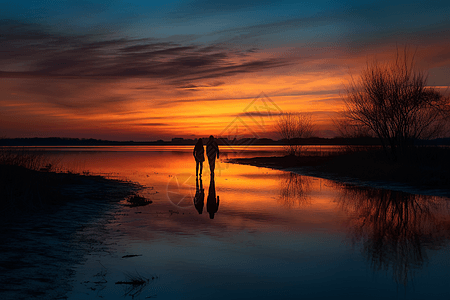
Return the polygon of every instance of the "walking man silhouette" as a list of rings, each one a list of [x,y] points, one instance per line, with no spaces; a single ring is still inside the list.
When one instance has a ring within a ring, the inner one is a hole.
[[[219,149],[217,144],[212,135],[211,135],[208,140],[206,149],[207,151],[208,160],[210,168],[211,175],[214,176],[215,164],[215,162],[216,156],[218,160],[219,158]]]

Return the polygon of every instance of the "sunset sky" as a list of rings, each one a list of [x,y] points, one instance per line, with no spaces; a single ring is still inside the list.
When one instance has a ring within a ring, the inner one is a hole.
[[[428,72],[428,84],[440,88],[447,93],[450,80],[450,1],[290,1],[201,0],[187,1],[0,1],[0,137],[68,137],[143,141],[178,137],[191,138],[209,136],[240,137],[247,136],[277,138],[272,126],[278,114],[288,111],[311,114],[316,124],[317,135],[327,137],[337,135],[332,121],[342,106],[340,96],[344,85],[351,75],[357,75],[367,62],[375,58],[380,61],[394,57],[397,47],[407,46],[414,52],[418,68]]]

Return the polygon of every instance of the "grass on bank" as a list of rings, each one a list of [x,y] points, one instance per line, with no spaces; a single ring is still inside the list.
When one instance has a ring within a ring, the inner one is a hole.
[[[106,190],[108,188],[116,189],[116,193],[120,193],[119,189],[123,182],[107,179],[100,176],[74,174],[69,172],[65,173],[58,172],[57,163],[51,162],[42,151],[32,151],[21,149],[0,148],[0,213],[5,215],[15,211],[32,211],[48,204],[62,204],[80,195],[90,193],[92,198],[108,198],[109,194]],[[78,192],[73,191],[69,192],[65,190],[68,186],[75,187],[81,187]],[[129,193],[123,196],[124,199]]]
[[[298,156],[263,157],[236,159],[229,160],[232,162],[247,164],[263,167],[270,167],[278,169],[299,168],[305,168],[313,172],[331,174],[338,177],[343,176],[361,180],[372,181],[386,181],[403,183],[426,188],[450,188],[450,148],[440,147],[421,147],[415,148],[395,161],[388,158],[382,149],[366,148],[361,147],[357,148],[349,148],[344,151],[338,152],[321,153],[315,152],[304,152]]]
[[[331,172],[365,180],[379,180],[396,182],[410,184],[415,186],[435,188],[450,188],[450,149],[437,147],[420,147],[412,149],[395,161],[388,158],[383,150],[376,150],[352,152],[343,154],[332,159],[328,162],[318,168],[326,172]]]
[[[18,148],[0,147],[0,165],[5,165],[22,167],[30,170],[51,171],[56,171],[56,165],[57,165],[54,161],[52,162],[46,157],[45,152],[37,150],[30,150],[22,148]]]

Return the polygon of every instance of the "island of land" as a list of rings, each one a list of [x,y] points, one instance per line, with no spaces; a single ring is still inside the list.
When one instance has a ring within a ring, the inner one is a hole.
[[[394,161],[387,156],[382,149],[370,149],[351,151],[352,147],[336,153],[306,152],[296,156],[292,155],[264,157],[242,158],[229,159],[228,162],[282,170],[305,175],[329,179],[348,184],[404,191],[416,194],[423,194],[450,197],[450,149],[446,147],[418,147],[408,154]]]

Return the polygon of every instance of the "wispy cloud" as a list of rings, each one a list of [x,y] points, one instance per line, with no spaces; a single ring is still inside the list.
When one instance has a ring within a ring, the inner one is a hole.
[[[168,84],[179,85],[185,87],[194,82],[209,79],[214,79],[242,73],[252,73],[285,65],[290,63],[283,58],[263,59],[257,59],[247,56],[240,55],[239,51],[220,45],[207,46],[195,45],[183,45],[151,39],[132,39],[128,38],[114,39],[106,39],[100,36],[78,35],[64,35],[52,33],[37,25],[28,25],[14,21],[2,21],[0,25],[0,31],[5,32],[0,41],[0,50],[3,54],[0,59],[2,77],[29,76],[41,77],[46,76],[69,77],[98,78],[153,78],[164,81]]]

